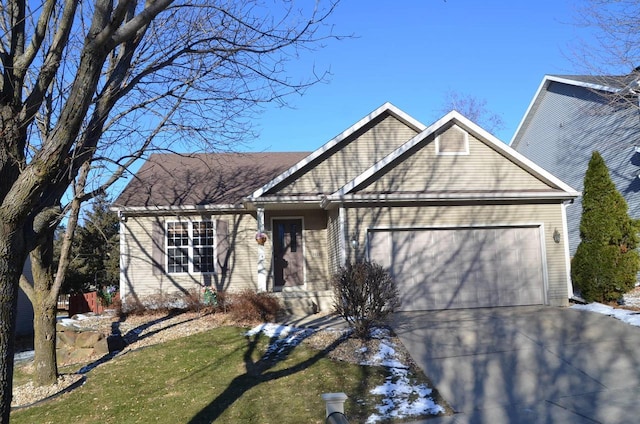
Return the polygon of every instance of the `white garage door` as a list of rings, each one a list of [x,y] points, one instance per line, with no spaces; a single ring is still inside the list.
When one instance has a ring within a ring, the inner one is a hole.
[[[536,227],[487,228],[396,230],[368,230],[369,258],[388,268],[398,284],[402,303],[400,310],[407,311],[540,304],[544,303],[544,280],[540,230]]]

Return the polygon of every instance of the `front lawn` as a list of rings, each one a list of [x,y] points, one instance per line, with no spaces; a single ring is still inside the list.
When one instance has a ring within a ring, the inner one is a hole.
[[[289,347],[276,351],[270,347],[274,340],[261,334],[246,337],[246,329],[236,327],[220,327],[206,332],[133,351],[115,358],[89,371],[86,382],[83,386],[40,405],[15,411],[11,415],[11,423],[137,423],[285,423],[324,423],[324,403],[319,395],[329,392],[345,392],[349,397],[344,409],[352,422],[364,422],[375,413],[382,396],[369,393],[374,388],[383,385],[388,377],[394,378],[392,372],[386,367],[357,365],[328,359],[325,352],[312,349],[304,344]],[[410,378],[417,383],[424,383],[424,376],[411,373]]]

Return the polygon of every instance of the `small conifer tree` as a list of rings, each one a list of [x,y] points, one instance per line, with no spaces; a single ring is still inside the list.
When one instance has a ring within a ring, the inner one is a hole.
[[[615,301],[635,286],[637,273],[640,268],[640,259],[637,251],[638,239],[636,223],[628,216],[628,207],[624,198],[615,188],[604,160],[598,152],[594,151],[588,166],[584,181],[580,230],[581,241],[572,262],[572,281],[585,300],[605,302]]]

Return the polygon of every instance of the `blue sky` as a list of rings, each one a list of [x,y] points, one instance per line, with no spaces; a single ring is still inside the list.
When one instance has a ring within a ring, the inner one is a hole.
[[[388,101],[427,125],[442,117],[446,91],[453,91],[487,101],[487,110],[502,116],[506,128],[495,134],[505,142],[509,142],[545,74],[561,74],[584,73],[584,67],[572,59],[573,50],[579,39],[588,39],[585,30],[574,25],[578,1],[556,0],[481,1],[463,0],[431,0],[363,1],[343,0],[332,19],[337,34],[354,34],[357,38],[332,43],[312,55],[316,68],[330,68],[332,75],[329,82],[311,87],[303,96],[289,97],[290,108],[268,107],[264,114],[254,117],[253,121],[261,136],[243,149],[257,151],[291,151],[314,150],[379,106]],[[309,59],[290,63],[291,76],[304,76],[310,69]]]

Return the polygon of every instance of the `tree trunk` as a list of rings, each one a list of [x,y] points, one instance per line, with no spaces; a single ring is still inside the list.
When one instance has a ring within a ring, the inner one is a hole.
[[[42,386],[56,383],[58,375],[56,356],[56,318],[57,304],[52,305],[40,296],[37,295],[38,300],[34,306],[34,347],[35,351],[34,360],[35,372],[33,381],[35,386]]]
[[[13,224],[2,222],[0,226],[0,423],[9,423],[12,394],[13,372],[15,345],[15,333],[19,279],[21,274],[26,255],[22,233]]]
[[[33,382],[35,386],[40,386],[54,384],[57,380],[58,374],[56,356],[56,330],[57,290],[53,290],[54,285],[53,266],[53,230],[46,232],[38,245],[31,253],[31,263],[34,282],[34,297],[33,301],[34,317],[34,359],[35,371]]]

